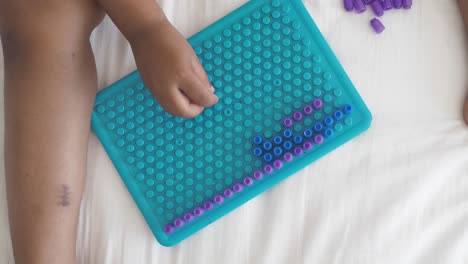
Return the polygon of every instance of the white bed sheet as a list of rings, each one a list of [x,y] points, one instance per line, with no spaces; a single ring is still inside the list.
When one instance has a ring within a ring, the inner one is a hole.
[[[78,244],[79,262],[92,264],[147,263],[339,263],[354,264],[397,263],[468,263],[468,128],[463,124],[460,110],[467,86],[467,45],[459,12],[454,0],[437,0],[415,1],[412,11],[392,11],[382,18],[387,28],[384,34],[377,36],[369,29],[370,12],[360,15],[342,12],[341,1],[305,0],[306,5],[374,115],[374,124],[368,132],[342,147],[173,248],[164,248],[157,243],[95,135],[90,138],[88,175],[80,219]],[[99,74],[99,89],[103,88],[136,68],[129,46],[107,18],[93,35],[92,42],[96,55]],[[185,36],[190,36],[242,4],[246,0],[160,0],[161,4],[170,19]],[[0,263],[13,263],[8,229],[4,178],[2,173],[0,180]]]

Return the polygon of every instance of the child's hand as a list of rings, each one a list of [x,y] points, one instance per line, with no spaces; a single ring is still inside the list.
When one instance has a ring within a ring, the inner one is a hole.
[[[130,40],[136,61],[138,67],[145,83],[164,109],[170,113],[179,116],[190,118],[195,116],[201,113],[205,107],[209,107],[218,102],[217,98],[205,72],[192,48],[182,35],[166,20],[164,20],[154,25],[149,32]]]

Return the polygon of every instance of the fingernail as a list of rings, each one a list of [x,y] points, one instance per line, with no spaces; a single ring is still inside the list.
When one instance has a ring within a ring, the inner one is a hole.
[[[215,88],[212,86],[210,86],[210,91],[214,93],[215,92]]]

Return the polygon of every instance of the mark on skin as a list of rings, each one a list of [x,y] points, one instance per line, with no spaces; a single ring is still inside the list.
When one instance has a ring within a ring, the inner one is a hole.
[[[64,184],[63,184],[60,189],[59,192],[59,198],[58,205],[62,206],[63,207],[68,207],[71,203],[71,188],[68,186]]]

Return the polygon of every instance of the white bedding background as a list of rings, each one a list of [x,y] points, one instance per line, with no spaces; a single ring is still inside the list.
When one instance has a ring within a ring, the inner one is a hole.
[[[79,226],[78,252],[80,264],[197,263],[209,264],[232,263],[273,264],[277,263],[364,264],[388,263],[417,264],[445,263],[449,264],[468,263],[468,127],[463,124],[461,114],[462,102],[468,87],[467,45],[458,8],[455,0],[436,0],[414,1],[414,9],[388,12],[382,19],[388,29],[381,35],[374,35],[368,24],[372,12],[361,15],[343,12],[341,0],[305,0],[307,7],[374,115],[374,123],[369,131],[236,210],[175,247],[165,248],[157,243],[95,135],[90,137],[88,173]],[[107,18],[93,35],[92,42],[97,56],[100,90],[136,68],[129,46]],[[246,0],[160,0],[168,17],[183,34],[188,37],[243,4]],[[0,180],[0,264],[13,263],[8,227],[3,171]]]

